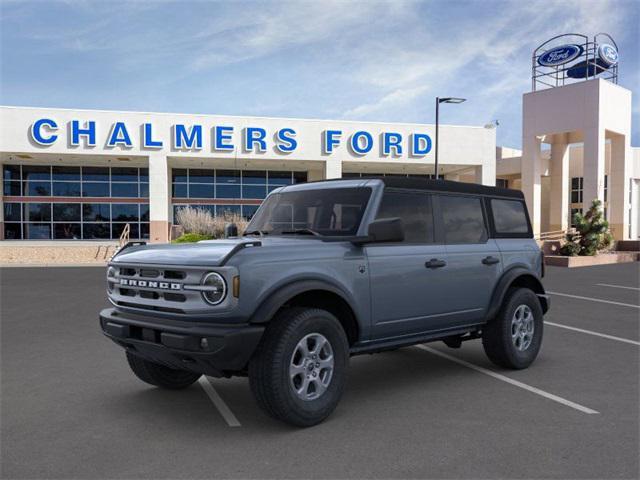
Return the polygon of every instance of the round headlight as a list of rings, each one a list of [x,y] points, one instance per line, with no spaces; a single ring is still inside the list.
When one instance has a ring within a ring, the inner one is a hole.
[[[110,266],[107,271],[107,288],[110,293],[113,292],[114,288],[115,282],[116,269],[114,267]]]
[[[202,291],[203,298],[206,302],[212,305],[217,305],[223,301],[226,295],[227,286],[224,279],[220,274],[213,272],[204,275],[202,282],[202,286],[207,288]]]

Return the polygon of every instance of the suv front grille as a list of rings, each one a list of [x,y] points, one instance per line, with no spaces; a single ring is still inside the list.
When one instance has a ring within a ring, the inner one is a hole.
[[[166,269],[141,265],[132,265],[120,266],[114,265],[114,276],[107,280],[112,284],[109,294],[110,300],[118,306],[154,311],[185,314],[192,312],[201,311],[207,307],[199,291],[183,289],[183,285],[199,285],[203,276],[209,271],[196,267],[190,267]]]

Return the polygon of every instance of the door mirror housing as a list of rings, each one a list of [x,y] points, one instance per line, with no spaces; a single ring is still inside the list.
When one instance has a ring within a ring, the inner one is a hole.
[[[404,241],[405,236],[403,223],[400,218],[395,217],[393,218],[384,218],[375,220],[369,224],[367,241],[362,243],[375,243],[398,242]]]

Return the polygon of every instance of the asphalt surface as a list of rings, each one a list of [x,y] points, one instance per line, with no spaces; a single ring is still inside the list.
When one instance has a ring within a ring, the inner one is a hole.
[[[487,361],[479,341],[466,342],[460,350],[449,349],[440,342],[427,345],[450,358],[416,347],[352,358],[348,388],[335,413],[325,423],[310,429],[295,429],[271,420],[259,410],[250,394],[247,379],[209,379],[214,389],[208,392],[199,383],[182,392],[163,391],[143,384],[130,373],[122,350],[101,335],[96,314],[106,304],[103,268],[6,268],[0,270],[1,398],[1,478],[639,478],[640,268],[638,263],[575,269],[548,268],[545,285],[548,291],[587,298],[552,295],[552,309],[544,320],[564,327],[546,324],[542,351],[530,369],[515,372],[499,369]],[[213,391],[229,409],[226,416],[208,394]],[[229,426],[229,412],[241,426]]]

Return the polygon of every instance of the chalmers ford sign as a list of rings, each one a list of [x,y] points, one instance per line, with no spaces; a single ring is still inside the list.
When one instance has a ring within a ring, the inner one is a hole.
[[[62,129],[66,129],[66,136],[70,147],[95,147],[99,142],[107,148],[129,149],[134,147],[134,134],[140,138],[136,146],[144,150],[157,150],[167,148],[177,151],[196,151],[209,150],[220,152],[232,152],[238,150],[245,152],[259,153],[272,151],[279,155],[293,154],[300,147],[296,129],[286,125],[271,131],[259,126],[249,126],[236,131],[237,127],[229,125],[173,124],[168,131],[161,131],[152,123],[146,123],[133,125],[129,122],[115,121],[107,125],[100,125],[94,120],[85,121],[75,120],[65,123],[57,121],[53,118],[38,118],[29,127],[30,140],[43,149],[60,141]],[[330,156],[340,145],[345,144],[351,153],[357,156],[378,153],[383,156],[397,156],[405,154],[415,157],[423,157],[430,153],[432,146],[432,140],[429,134],[418,132],[403,134],[396,132],[383,132],[377,136],[366,130],[358,130],[347,135],[339,128],[320,131],[322,151],[317,153]]]

